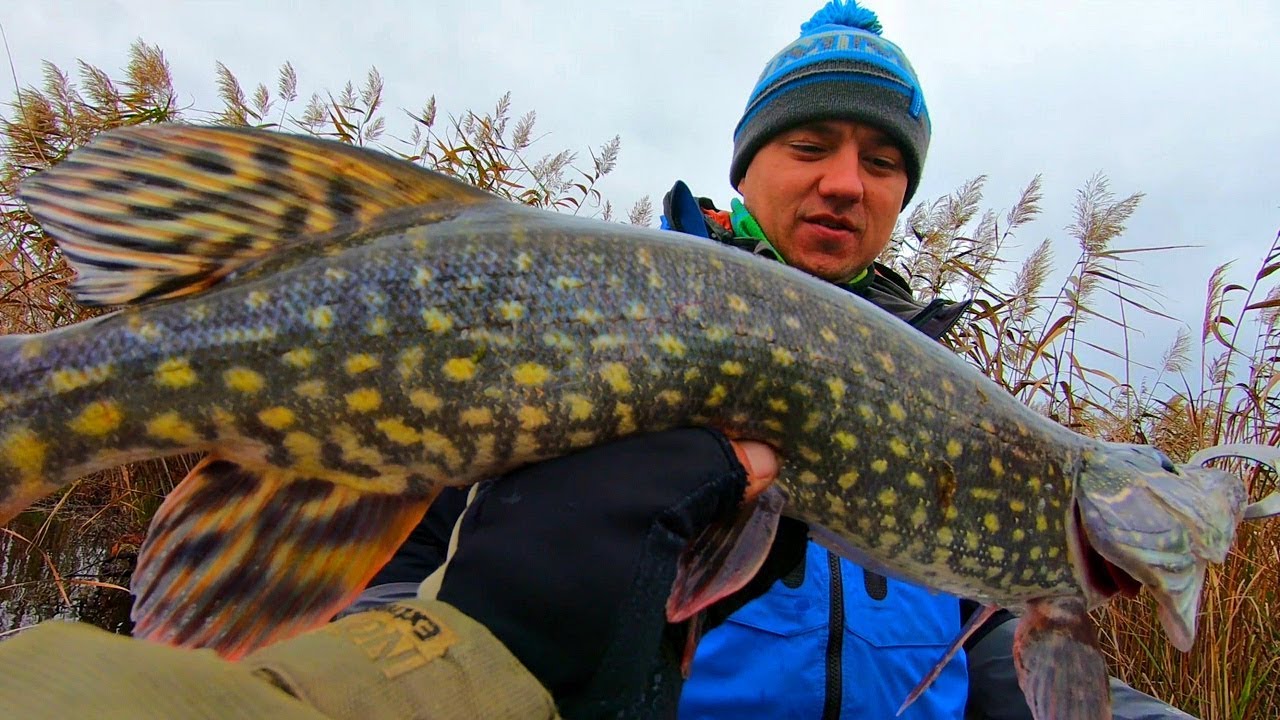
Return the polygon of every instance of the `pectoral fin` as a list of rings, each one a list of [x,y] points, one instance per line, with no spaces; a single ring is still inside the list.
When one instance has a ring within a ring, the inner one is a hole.
[[[676,579],[667,603],[666,613],[669,622],[679,622],[689,619],[712,604],[745,586],[761,567],[772,545],[781,513],[786,500],[785,495],[775,487],[770,486],[753,501],[744,503],[738,514],[729,522],[718,523],[709,527],[686,548],[679,561]]]
[[[1031,601],[1015,632],[1013,654],[1019,682],[1035,720],[1110,720],[1112,716],[1108,674],[1104,659],[1097,645],[1096,634],[1087,614],[1083,598],[1068,597]]]
[[[233,660],[253,650],[323,624],[356,597],[421,519],[432,498],[369,494],[326,481],[292,477],[275,468],[250,468],[211,455],[199,464],[165,500],[154,518],[133,579],[135,636],[175,646],[210,648]]]

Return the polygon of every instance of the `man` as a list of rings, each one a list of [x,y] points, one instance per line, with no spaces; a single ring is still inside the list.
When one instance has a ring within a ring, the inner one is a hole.
[[[293,718],[534,717],[698,717],[888,717],[961,627],[961,603],[863,571],[808,542],[803,525],[785,523],[764,567],[748,587],[712,608],[686,684],[679,666],[691,628],[666,624],[663,608],[681,551],[704,527],[730,513],[750,490],[767,484],[777,472],[777,457],[760,443],[731,442],[713,429],[683,429],[630,438],[513,472],[478,488],[468,504],[459,492],[439,501],[419,532],[374,582],[367,599],[396,600],[394,580],[409,581],[410,593],[390,606],[359,605],[331,626],[259,651],[238,664],[59,625],[45,626],[0,645],[0,717],[63,717],[91,711],[99,717],[271,717]],[[873,262],[919,182],[929,138],[929,121],[919,86],[901,51],[880,37],[875,15],[854,5],[831,2],[766,67],[738,126],[730,178],[744,198],[723,215],[678,184],[666,201],[666,226],[723,240],[791,264],[863,296],[935,337],[947,331],[963,308],[943,302],[919,308],[900,279]],[[1007,657],[974,663],[984,646],[1009,647],[1003,624],[987,633],[969,655],[956,658],[905,717],[960,718],[969,697],[982,717],[1026,717]],[[1002,683],[967,686],[965,664],[1009,670]],[[454,536],[448,564],[419,592],[416,581],[440,561],[450,526]]]

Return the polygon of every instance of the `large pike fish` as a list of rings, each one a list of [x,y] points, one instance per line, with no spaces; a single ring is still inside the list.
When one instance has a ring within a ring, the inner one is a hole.
[[[389,156],[325,141],[266,132],[173,126],[113,130],[22,185],[21,196],[79,274],[74,290],[86,305],[124,306],[115,313],[38,335],[0,337],[0,523],[80,476],[132,461],[200,450],[208,454],[164,502],[154,520],[134,578],[136,635],[175,645],[210,647],[231,658],[323,623],[351,600],[418,522],[437,491],[633,433],[697,424],[769,443],[781,451],[786,510],[845,556],[920,585],[1024,613],[1018,635],[1019,676],[1038,717],[1108,717],[1106,676],[1084,613],[1117,592],[1149,588],[1173,644],[1191,647],[1206,564],[1224,560],[1247,502],[1241,479],[1222,471],[1175,465],[1151,448],[1101,443],[1069,431],[1028,409],[952,354],[866,302],[783,265],[700,239],[524,208]],[[689,603],[676,603],[671,616],[687,617]]]

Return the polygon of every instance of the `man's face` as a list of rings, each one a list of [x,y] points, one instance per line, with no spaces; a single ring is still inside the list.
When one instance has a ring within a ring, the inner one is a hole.
[[[851,121],[823,121],[796,127],[773,138],[756,153],[738,186],[744,203],[771,242],[789,264],[829,281],[845,281],[870,265],[888,243],[909,184],[903,154],[888,135],[871,126]]]

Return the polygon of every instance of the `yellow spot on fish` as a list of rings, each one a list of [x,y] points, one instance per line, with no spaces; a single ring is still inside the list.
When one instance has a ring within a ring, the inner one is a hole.
[[[806,470],[801,473],[798,478],[801,483],[807,485],[817,485],[822,481],[815,473]]]
[[[275,406],[260,411],[257,416],[260,421],[268,427],[279,430],[284,429],[293,425],[296,419],[295,414],[288,408],[280,406]]]
[[[900,457],[907,457],[909,453],[909,448],[902,440],[897,437],[893,437],[889,439],[889,446],[891,451],[896,455]]]
[[[710,407],[717,407],[728,397],[728,389],[723,384],[716,384],[711,390],[704,404]]]
[[[775,347],[770,350],[775,362],[785,367],[794,364],[795,360],[794,355],[788,350],[784,348]]]
[[[108,363],[82,369],[71,369],[55,371],[50,378],[50,388],[57,393],[63,393],[93,384],[101,383],[111,376],[112,368]]]
[[[416,267],[413,281],[413,285],[418,288],[424,288],[431,284],[435,278],[435,273],[430,267]]]
[[[776,412],[784,413],[788,411],[789,406],[785,398],[775,397],[770,399],[767,401],[770,409]]]
[[[949,521],[958,518],[958,510],[955,505],[948,505],[944,511],[944,518]]]
[[[625,316],[630,319],[638,321],[650,318],[650,311],[644,303],[636,301],[631,303],[624,312]]]
[[[595,443],[597,435],[596,431],[586,430],[573,431],[567,436],[571,446],[576,448],[587,447]]]
[[[0,455],[8,465],[18,470],[19,474],[25,478],[35,478],[43,476],[49,446],[33,431],[25,427],[19,427],[6,435],[0,443]]]
[[[309,380],[297,384],[294,388],[294,392],[301,396],[315,400],[323,399],[325,397],[326,387],[325,383],[320,380]]]
[[[597,310],[592,308],[579,308],[574,315],[575,319],[579,322],[590,325],[598,324],[604,320],[604,315]]]
[[[994,424],[988,420],[984,418],[979,421],[979,427],[985,432],[989,434],[995,434],[996,430]]]
[[[1016,499],[1009,500],[1009,506],[1011,510],[1015,513],[1021,513],[1026,510],[1026,506],[1024,502],[1020,500]]]
[[[943,378],[940,384],[943,391],[947,394],[955,394],[955,387],[953,383],[947,378]]]
[[[601,368],[599,372],[601,376],[610,386],[614,392],[621,394],[629,394],[633,389],[633,385],[627,367],[619,363],[608,363]]]
[[[999,518],[993,513],[989,513],[984,516],[983,521],[985,527],[989,532],[994,533],[998,532],[1000,528]]]
[[[421,316],[429,332],[438,333],[445,333],[453,327],[453,321],[450,316],[435,308],[428,308],[421,311]]]
[[[951,528],[943,526],[936,531],[936,537],[938,542],[943,545],[951,545],[954,541],[954,534]]]
[[[337,281],[342,281],[347,279],[349,275],[346,271],[341,268],[335,267],[330,267],[325,269],[325,277],[330,280]]]
[[[261,290],[255,290],[248,293],[246,297],[245,303],[248,308],[252,310],[258,310],[262,308],[267,304],[269,297],[267,293]]]
[[[720,369],[723,374],[731,376],[739,376],[745,374],[745,368],[741,362],[729,360],[726,360],[721,364]]]
[[[997,457],[992,457],[989,463],[989,467],[991,471],[996,478],[1001,478],[1005,473],[1005,469],[1001,460]]]
[[[579,394],[573,393],[565,396],[564,401],[568,406],[570,420],[581,421],[591,418],[594,411],[594,406],[588,398]]]
[[[443,405],[442,399],[429,391],[419,389],[412,391],[409,395],[410,403],[415,407],[421,410],[425,413],[433,413],[440,409]]]
[[[95,436],[106,435],[119,427],[123,420],[123,414],[119,407],[114,401],[103,400],[90,403],[70,422],[71,429],[80,435]]]
[[[886,373],[890,373],[891,374],[895,372],[895,365],[892,356],[886,352],[875,352],[875,357]]]
[[[1012,533],[1012,537],[1014,541],[1022,541],[1026,535],[1025,531],[1020,528],[1016,528]]]
[[[829,343],[836,343],[839,339],[836,333],[829,328],[825,327],[822,327],[819,332],[820,337],[825,341]]]
[[[456,469],[462,462],[461,454],[448,438],[431,430],[422,430],[422,436],[423,446],[426,451],[432,454],[443,458],[446,465],[452,469]]]
[[[970,489],[971,496],[976,499],[990,501],[999,499],[999,494],[994,490],[987,488],[980,488],[976,487]]]
[[[511,322],[517,321],[523,319],[527,313],[527,308],[523,303],[513,300],[506,300],[498,303],[497,305],[500,317],[504,320]]]
[[[857,483],[860,474],[855,470],[851,470],[842,474],[837,480],[838,484],[842,489],[847,490]]]
[[[543,341],[547,346],[561,350],[568,351],[575,349],[576,344],[572,338],[567,334],[561,331],[549,331],[543,334]]]
[[[335,320],[335,316],[333,311],[330,307],[322,305],[314,308],[308,312],[307,319],[310,324],[317,329],[326,330],[330,329],[333,325]]]
[[[783,424],[775,418],[770,418],[763,421],[765,428],[774,432],[782,432],[784,428]]]
[[[727,294],[726,299],[729,308],[735,312],[746,313],[750,311],[750,308],[746,301],[740,296],[735,294]]]
[[[472,379],[475,375],[477,371],[477,365],[473,359],[465,357],[453,358],[445,362],[442,369],[447,378],[454,381],[464,381]]]
[[[1038,494],[1041,489],[1041,480],[1037,477],[1033,476],[1027,480],[1027,486],[1033,493]]]
[[[375,427],[392,442],[406,446],[418,443],[422,437],[420,433],[406,424],[400,418],[383,418],[375,422]]]
[[[953,439],[947,442],[946,447],[947,456],[953,459],[959,458],[963,450],[962,444],[958,441]]]
[[[965,532],[965,545],[971,550],[977,550],[981,545],[981,538],[978,533],[970,530]]]
[[[369,371],[379,367],[380,363],[376,357],[369,354],[359,353],[348,357],[344,366],[346,372],[350,375],[354,375]]]
[[[197,382],[197,376],[190,366],[187,358],[170,358],[159,363],[156,367],[154,373],[154,381],[161,386],[176,389],[187,387]]]
[[[1055,546],[1049,548],[1048,553],[1048,557],[1052,558],[1056,558],[1060,553],[1059,547]]]
[[[892,488],[885,488],[877,496],[879,503],[887,507],[891,507],[895,505],[898,499],[896,491]]]
[[[660,289],[665,287],[665,281],[662,276],[655,271],[650,271],[647,278],[649,287],[655,289]]]
[[[783,318],[783,323],[789,327],[793,329],[798,329],[802,326],[800,322],[795,316],[788,315]]]
[[[1043,551],[1042,547],[1037,546],[1033,546],[1028,550],[1028,555],[1031,560],[1038,560],[1042,557]]]
[[[308,348],[297,348],[286,352],[281,357],[284,362],[296,368],[303,369],[310,367],[315,361],[315,352]]]
[[[463,424],[474,427],[492,424],[493,418],[492,411],[488,408],[478,407],[464,410],[460,413],[460,418]]]
[[[1036,516],[1036,530],[1042,532],[1047,531],[1048,527],[1048,521],[1046,517],[1042,514]]]
[[[888,467],[888,462],[884,459],[877,459],[871,462],[870,466],[873,471],[877,473],[883,473],[887,471]]]
[[[668,389],[660,392],[657,397],[661,401],[670,406],[677,406],[684,402],[685,397],[681,391]]]
[[[517,412],[517,417],[523,429],[529,431],[535,430],[549,423],[550,419],[546,412],[540,408],[532,406],[522,406]]]
[[[375,410],[381,406],[382,399],[380,394],[375,388],[360,388],[350,392],[345,395],[345,400],[348,408],[355,412],[369,412]]]
[[[901,404],[896,401],[890,401],[887,406],[888,411],[891,418],[900,422],[906,419],[907,415]]]
[[[513,263],[518,272],[526,272],[533,268],[534,264],[533,258],[526,252],[521,252],[514,258]]]
[[[796,449],[799,455],[808,462],[816,464],[822,460],[822,455],[812,448],[806,445],[801,445]]]
[[[387,334],[390,328],[390,324],[386,317],[378,316],[370,320],[366,326],[366,333],[375,336],[382,336]]]
[[[607,333],[597,336],[591,340],[591,346],[594,351],[602,351],[615,349],[623,346],[627,344],[627,338],[623,335]]]
[[[915,471],[909,471],[906,477],[907,483],[912,487],[919,489],[926,488],[926,482],[922,475]]]
[[[169,411],[149,420],[146,425],[146,432],[151,437],[184,445],[192,445],[198,443],[200,439],[194,428],[175,411]]]
[[[572,290],[580,288],[584,286],[585,282],[581,279],[577,277],[560,275],[552,280],[552,286],[559,290]]]
[[[618,401],[615,405],[614,413],[618,420],[618,425],[617,432],[625,434],[634,432],[636,428],[634,417],[634,410],[631,405]]]
[[[265,385],[265,380],[262,375],[253,370],[243,367],[233,367],[223,372],[224,383],[228,388],[242,393],[253,394],[260,392]]]
[[[924,505],[922,503],[915,508],[910,519],[913,526],[918,527],[924,526],[927,521],[927,511]]]
[[[826,381],[827,386],[834,401],[842,401],[846,394],[847,389],[846,384],[841,378],[833,377]]]
[[[855,449],[858,443],[856,436],[844,431],[838,431],[833,434],[832,439],[845,450],[851,450]]]
[[[884,528],[894,528],[897,524],[896,516],[889,514],[881,516],[881,526]],[[894,533],[884,533],[880,536],[883,543],[887,543],[889,538],[897,538],[898,536]]]
[[[684,357],[686,353],[686,347],[684,343],[673,335],[669,334],[662,334],[654,342],[660,349],[669,355],[678,358]]]
[[[512,377],[518,384],[526,386],[541,386],[550,378],[551,374],[550,370],[541,364],[533,362],[519,364],[512,370]]]
[[[711,325],[706,328],[703,335],[709,340],[713,342],[721,342],[729,338],[731,334],[729,329],[720,325]]]

